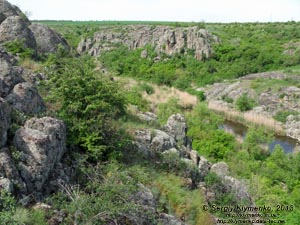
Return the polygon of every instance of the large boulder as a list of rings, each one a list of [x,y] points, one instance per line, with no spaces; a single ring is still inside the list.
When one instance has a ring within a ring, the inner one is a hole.
[[[25,122],[25,125],[16,132],[13,142],[17,150],[21,152],[20,162],[18,164],[20,175],[26,184],[29,193],[38,192],[42,190],[43,185],[46,181],[50,173],[56,165],[61,160],[66,148],[66,128],[64,123],[60,120],[49,117],[45,117],[41,118],[33,118]]]
[[[1,23],[0,28],[0,43],[15,41],[19,41],[24,43],[24,47],[30,48],[35,50],[36,48],[36,43],[35,38],[33,32],[29,29],[27,20],[19,16],[11,16],[9,17],[8,17]]]
[[[180,114],[174,114],[169,117],[166,125],[165,126],[166,132],[174,138],[176,142],[180,145],[187,146],[188,144],[187,131],[188,129],[184,116]]]
[[[14,16],[20,16],[27,20],[26,16],[24,15],[18,7],[11,4],[8,1],[4,0],[0,0],[0,23],[2,23],[7,17]]]
[[[38,52],[45,53],[56,53],[58,49],[60,46],[67,51],[69,48],[67,43],[65,39],[58,33],[46,26],[41,24],[33,24],[29,26],[30,30],[33,32],[37,44],[37,48]]]
[[[213,164],[211,167],[210,171],[216,173],[218,176],[223,177],[229,174],[229,169],[228,165],[224,162],[220,162]]]
[[[246,184],[240,180],[237,179],[228,175],[229,173],[229,169],[228,165],[224,162],[219,162],[212,165],[210,171],[215,173],[219,178],[220,176],[223,185],[228,193],[232,193],[236,199],[240,202],[244,201],[252,204],[252,201],[249,193],[248,192]]]
[[[143,153],[143,154],[147,156],[151,156],[156,152],[164,152],[176,146],[176,143],[173,137],[172,137],[163,131],[159,130],[151,129],[139,129],[137,130],[136,130],[134,135],[135,137],[135,143],[139,151]]]
[[[30,83],[24,82],[25,83],[20,83],[16,85],[15,86],[11,93],[6,97],[7,102],[16,109],[26,114],[35,114],[40,112],[44,110],[45,106],[43,100],[39,94],[36,88],[31,85]]]
[[[11,122],[11,109],[7,102],[3,99],[0,96],[0,147],[2,147],[6,144],[7,138],[7,132],[10,126]]]

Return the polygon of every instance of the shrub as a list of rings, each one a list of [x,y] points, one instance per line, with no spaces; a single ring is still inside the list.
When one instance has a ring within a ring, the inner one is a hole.
[[[178,102],[178,99],[174,98],[171,98],[167,101],[169,102],[159,104],[158,107],[158,113],[159,123],[162,125],[166,123],[169,117],[173,114],[177,113],[181,113],[182,111],[182,110]]]
[[[232,98],[226,95],[223,95],[221,98],[222,100],[228,103],[233,103],[234,101]]]
[[[154,92],[154,88],[151,86],[145,83],[144,82],[141,86],[141,89],[144,91],[149,95],[153,94]]]
[[[148,111],[149,109],[149,102],[145,99],[144,99],[142,95],[138,90],[134,89],[128,91],[124,91],[124,96],[126,100],[127,103],[137,106],[139,110],[144,111]]]
[[[5,47],[7,51],[12,53],[13,54],[19,54],[22,59],[27,58],[33,58],[35,54],[33,49],[27,48],[25,47],[23,42],[18,40],[14,40],[16,41],[11,41],[4,44]]]
[[[66,122],[68,129],[68,142],[79,146],[88,151],[91,158],[98,159],[103,153],[107,153],[116,147],[111,142],[117,141],[117,133],[112,125],[111,121],[119,118],[125,115],[126,106],[124,97],[119,86],[114,82],[107,79],[100,74],[95,73],[95,69],[94,61],[89,57],[85,57],[74,59],[66,59],[62,60],[61,65],[51,77],[49,82],[46,83],[50,93],[48,100],[52,101],[52,104],[56,105],[58,116]]]
[[[284,123],[286,123],[287,117],[290,115],[297,115],[300,113],[293,111],[278,111],[273,118],[278,121]]]
[[[199,101],[205,101],[206,100],[206,96],[204,92],[205,91],[198,91],[197,93],[197,97]]]
[[[245,93],[237,99],[235,104],[236,104],[237,109],[243,112],[243,111],[247,111],[252,109],[255,105],[255,100],[247,96],[247,93]]]
[[[262,160],[266,158],[269,154],[269,153],[268,149],[263,149],[263,146],[268,146],[268,145],[271,141],[273,137],[273,134],[268,132],[267,134],[262,128],[254,127],[255,126],[248,128],[247,134],[244,140],[243,144],[243,148],[248,151],[251,156],[255,159],[258,160]]]

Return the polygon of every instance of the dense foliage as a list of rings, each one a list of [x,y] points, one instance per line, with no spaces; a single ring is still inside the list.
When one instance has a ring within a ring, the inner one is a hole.
[[[64,120],[68,127],[68,142],[82,147],[87,150],[92,158],[99,159],[103,154],[107,154],[115,149],[116,141],[120,141],[117,134],[118,133],[114,128],[111,122],[125,115],[126,107],[125,99],[119,87],[116,83],[111,81],[95,71],[95,65],[92,59],[88,57],[82,57],[84,58],[62,59],[58,68],[52,71],[51,77],[46,83],[46,87],[50,92],[48,97],[51,101],[52,107],[55,107],[59,117]]]

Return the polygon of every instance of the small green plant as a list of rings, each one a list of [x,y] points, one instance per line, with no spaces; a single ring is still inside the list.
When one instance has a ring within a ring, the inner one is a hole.
[[[159,123],[162,125],[166,123],[170,115],[177,113],[181,113],[182,111],[182,109],[180,105],[179,104],[179,100],[175,98],[171,98],[165,103],[161,103],[158,107],[158,113]]]
[[[147,93],[149,95],[153,94],[155,92],[153,87],[145,83],[144,82],[141,86],[141,89]]]
[[[197,93],[197,97],[199,101],[205,101],[206,100],[206,96],[204,91],[198,91]]]
[[[298,115],[299,113],[300,112],[292,111],[278,111],[273,118],[278,121],[284,123],[286,123],[287,117],[290,115]]]
[[[251,110],[256,104],[254,99],[249,97],[248,97],[247,93],[242,94],[238,99],[237,99],[235,104],[236,104],[237,109],[243,112],[246,111]]]
[[[233,103],[234,102],[233,98],[230,97],[226,95],[223,95],[221,98],[222,100],[228,103]]]
[[[264,160],[269,154],[268,148],[264,150],[264,146],[268,146],[268,145],[271,141],[273,138],[273,134],[269,132],[267,132],[262,128],[253,126],[248,129],[247,134],[244,140],[243,144],[243,148],[248,151],[251,156],[256,160]]]
[[[16,41],[11,41],[4,44],[5,48],[10,52],[13,54],[20,54],[20,57],[23,59],[29,57],[29,58],[33,58],[34,56],[34,50],[29,48],[27,48],[25,47],[23,42],[18,40],[14,40]]]

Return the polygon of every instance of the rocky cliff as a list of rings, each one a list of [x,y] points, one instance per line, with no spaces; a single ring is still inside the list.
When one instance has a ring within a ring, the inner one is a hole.
[[[79,44],[77,50],[79,54],[87,53],[91,55],[99,55],[103,52],[114,48],[115,44],[122,44],[133,50],[138,48],[142,48],[148,45],[154,47],[157,53],[165,53],[169,55],[172,55],[176,53],[184,53],[190,50],[194,51],[195,58],[202,60],[211,56],[212,52],[211,44],[214,42],[218,42],[218,38],[210,33],[206,30],[195,27],[182,28],[178,28],[167,26],[155,26],[139,25],[135,26],[131,25],[132,26],[126,26],[115,28],[106,27],[100,31],[95,33],[93,37],[84,39]],[[143,57],[147,57],[147,52],[143,52],[141,56]]]

